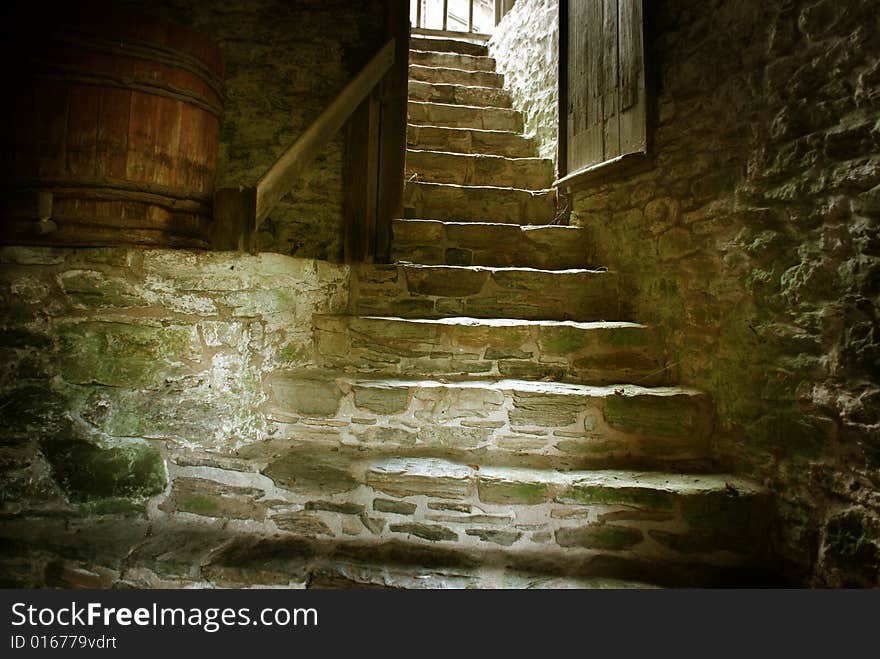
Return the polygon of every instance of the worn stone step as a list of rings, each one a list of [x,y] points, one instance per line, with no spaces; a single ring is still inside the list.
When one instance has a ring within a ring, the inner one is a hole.
[[[396,528],[432,542],[470,542],[465,536],[474,536],[482,542],[514,548],[545,540],[546,555],[572,555],[583,551],[633,554],[652,560],[733,564],[756,558],[766,550],[768,497],[760,487],[729,475],[681,475],[673,473],[614,471],[560,473],[540,470],[467,466],[441,460],[391,459],[369,465],[364,479],[372,489],[404,501],[414,497],[458,502],[471,511],[432,516],[427,505],[423,517],[418,507],[408,522]]]
[[[408,180],[405,184],[403,198],[404,215],[408,218],[450,220],[466,220],[471,218],[486,219],[499,223],[528,224],[551,224],[556,217],[556,193],[555,189],[539,190],[528,190],[512,188],[483,186],[469,186]]]
[[[183,588],[275,588],[512,589],[592,589],[657,588],[660,580],[671,586],[694,585],[694,581],[631,569],[629,574],[598,565],[592,570],[549,570],[526,555],[498,556],[484,546],[457,547],[430,545],[396,536],[388,539],[362,538],[356,530],[388,521],[363,513],[347,513],[306,510],[302,514],[282,512],[272,519],[221,521],[204,510],[197,513],[181,512],[158,518],[147,527],[127,516],[91,515],[65,526],[62,519],[8,517],[0,527],[0,541],[14,550],[0,557],[5,587],[24,588],[158,589]],[[83,556],[93,557],[98,546],[101,565],[94,570],[83,567]],[[344,531],[340,537],[329,537],[334,521]]]
[[[329,369],[340,369],[391,376],[512,377],[598,384],[625,382],[647,385],[669,384],[670,380],[655,334],[642,324],[616,322],[587,323],[501,319],[447,318],[439,319],[407,319],[395,317],[316,315],[314,319],[314,336],[319,365]]]
[[[393,220],[392,260],[432,265],[510,267],[528,267],[542,269],[558,269],[583,268],[587,266],[587,232],[579,227],[555,225],[523,225],[477,222],[445,222],[434,220]]]
[[[355,315],[369,315],[429,318],[460,316],[483,318],[519,318],[531,320],[574,320],[579,321],[632,320],[630,306],[619,296],[617,275],[608,271],[583,269],[545,270],[526,268],[503,268],[418,265],[414,264],[374,265],[365,264],[352,268],[350,311]]]
[[[512,104],[510,93],[503,88],[436,83],[432,83],[416,80],[410,80],[408,84],[408,97],[410,101],[416,101],[455,104],[471,106],[510,108]]]
[[[390,566],[401,563],[432,565],[445,562],[432,552],[453,551],[470,566],[495,565],[538,557],[549,572],[565,572],[596,557],[644,560],[660,564],[694,564],[728,566],[759,562],[767,547],[768,495],[757,485],[727,474],[683,475],[678,473],[617,470],[559,472],[548,470],[466,464],[439,458],[384,457],[350,449],[320,454],[291,442],[268,441],[274,453],[264,455],[260,473],[249,474],[190,468],[174,468],[170,493],[160,504],[171,522],[200,517],[208,521],[226,516],[232,507],[239,513],[225,531],[228,543],[242,530],[289,539],[310,538],[326,542],[325,555],[335,554],[332,545],[357,540],[362,544],[356,554],[365,557],[389,543],[397,543],[398,553],[384,556],[380,563]],[[241,547],[231,552],[211,551],[209,576],[220,577],[220,568],[243,568],[237,559],[250,555],[256,569],[271,570],[279,551],[248,551]],[[174,534],[153,534],[154,538],[130,554],[130,565],[149,558],[151,547],[169,550]]]
[[[480,71],[495,72],[496,63],[493,58],[486,56],[476,56],[450,52],[427,51],[410,49],[409,54],[409,62],[416,65],[449,68],[473,71]]]
[[[410,38],[409,46],[411,50],[415,50],[437,52],[445,52],[482,57],[488,56],[488,47],[483,44],[476,44],[471,42],[454,39],[430,38],[413,35]]]
[[[537,150],[533,141],[519,134],[505,131],[487,130],[468,128],[455,128],[439,126],[415,125],[409,124],[407,131],[407,143],[409,148],[424,150],[458,153],[493,155],[512,158],[532,158],[537,156]]]
[[[602,386],[515,379],[375,379],[371,376],[314,370],[276,372],[267,380],[271,395],[266,404],[266,416],[274,422],[273,439],[323,446],[327,452],[349,446],[408,457],[445,456],[466,462],[563,470],[602,466],[677,464],[704,464],[709,454],[714,412],[709,397],[700,391],[676,387],[644,387],[628,384]],[[335,337],[324,335],[322,350],[334,350],[327,345]],[[338,332],[335,338],[349,339]]]
[[[409,181],[414,175],[418,181],[464,185],[495,186],[536,190],[549,189],[553,182],[553,164],[551,160],[539,158],[511,158],[481,154],[465,154],[436,151],[409,149],[406,155],[406,177]]]
[[[512,568],[505,566],[460,565],[461,562],[472,562],[463,555],[452,560],[456,565],[447,566],[437,565],[427,566],[407,563],[395,564],[370,563],[353,556],[344,561],[323,559],[312,571],[306,587],[324,589],[370,588],[418,590],[458,589],[499,590],[601,590],[658,589],[664,586],[642,580],[638,577],[597,576],[547,573],[528,569],[525,565]]]
[[[487,71],[472,71],[463,69],[409,64],[409,79],[436,84],[447,84],[477,87],[502,88],[504,83],[503,74]]]
[[[408,101],[408,123],[416,125],[427,125],[456,128],[469,128],[520,133],[524,130],[521,112],[508,108],[498,108],[412,101]]]

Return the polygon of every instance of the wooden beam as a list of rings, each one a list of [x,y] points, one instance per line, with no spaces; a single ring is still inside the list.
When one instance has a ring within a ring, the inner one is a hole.
[[[284,195],[288,193],[305,168],[326,146],[330,140],[341,128],[345,122],[360,105],[386,73],[394,62],[395,50],[395,40],[391,39],[340,93],[318,118],[276,161],[256,184],[256,228],[264,220]],[[406,43],[400,47],[406,53]]]
[[[442,30],[446,31],[448,28],[447,20],[448,22],[448,0],[443,0],[443,11]]]

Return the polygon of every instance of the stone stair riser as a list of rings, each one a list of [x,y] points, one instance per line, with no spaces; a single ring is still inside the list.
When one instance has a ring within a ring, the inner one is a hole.
[[[468,55],[479,57],[488,57],[488,50],[487,45],[477,44],[450,39],[444,39],[426,38],[415,36],[411,36],[409,45],[410,50],[414,50],[434,52],[444,52]]]
[[[506,188],[459,186],[408,181],[405,186],[403,199],[404,215],[408,218],[455,220],[492,217],[495,222],[522,224],[551,224],[556,216],[556,190],[531,191]]]
[[[537,190],[549,189],[553,182],[552,161],[538,158],[508,158],[478,154],[459,154],[433,151],[409,150],[406,157],[406,177],[409,181],[414,175],[418,181],[477,186],[493,186]]]
[[[488,463],[567,468],[605,464],[640,464],[646,457],[661,463],[703,460],[707,457],[713,418],[708,397],[688,390],[668,389],[661,394],[656,389],[632,387],[576,387],[550,382],[527,388],[524,381],[512,380],[445,383],[429,380],[361,380],[348,375],[332,378],[279,373],[271,381],[272,398],[267,404],[267,415],[276,425],[275,438],[324,443],[334,447],[355,446],[382,452],[458,455],[465,461],[481,460]]]
[[[433,67],[451,68],[464,70],[494,72],[496,67],[495,59],[485,56],[477,56],[467,55],[450,52],[445,52],[410,50],[409,59],[410,64]]]
[[[361,266],[352,271],[351,312],[357,315],[398,316],[412,318],[434,318],[446,316],[467,316],[479,318],[495,318],[510,317],[531,320],[573,320],[578,321],[631,320],[629,311],[619,298],[616,275],[608,272],[576,271],[500,270],[402,266]]]
[[[670,383],[670,374],[657,350],[656,339],[648,328],[632,324],[601,325],[592,327],[547,324],[489,325],[419,322],[381,318],[342,316],[315,316],[315,342],[320,366],[330,369],[347,369],[390,376],[454,376],[530,378],[596,384],[627,382],[644,385],[660,385]]]
[[[512,102],[509,92],[503,89],[488,87],[445,84],[440,83],[436,84],[410,79],[408,87],[408,96],[410,101],[416,101],[490,107],[511,108]]]
[[[718,565],[737,565],[763,551],[767,497],[759,491],[726,491],[723,477],[703,477],[706,488],[620,487],[590,479],[578,480],[578,474],[536,480],[513,470],[470,467],[432,460],[332,461],[293,449],[283,453],[249,478],[214,470],[207,479],[204,470],[176,468],[171,494],[161,507],[171,515],[196,515],[208,520],[224,517],[270,533],[302,538],[357,538],[367,545],[399,541],[427,560],[431,552],[457,548],[468,552],[537,555],[560,570],[596,555],[640,558],[665,563],[701,562]],[[223,477],[239,483],[230,486]]]
[[[409,125],[407,133],[407,145],[411,148],[424,150],[470,154],[480,154],[500,156],[510,158],[535,158],[537,153],[534,143],[518,134],[499,131],[487,131],[472,129],[456,129],[444,127]]]
[[[466,128],[520,133],[523,129],[522,115],[517,111],[507,108],[489,108],[450,104],[409,101],[408,106],[408,120],[410,124],[419,125],[427,125],[456,128]]]
[[[448,84],[480,87],[503,88],[503,75],[497,73],[484,71],[470,71],[461,69],[414,65],[410,64],[409,69],[409,79],[436,84]]]
[[[395,220],[393,224],[392,260],[432,265],[479,266],[509,267],[514,266],[550,269],[583,268],[588,266],[587,258],[588,248],[586,232],[577,227],[478,223],[472,222],[455,223],[426,220]]]

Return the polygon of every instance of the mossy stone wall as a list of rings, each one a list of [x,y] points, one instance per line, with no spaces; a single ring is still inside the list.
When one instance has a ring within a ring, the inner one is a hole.
[[[615,179],[573,194],[572,222],[590,231],[591,262],[616,269],[640,319],[660,327],[673,351],[682,382],[710,391],[717,405],[721,427],[717,452],[723,463],[773,485],[781,517],[774,545],[786,568],[815,585],[877,585],[880,578],[880,341],[878,315],[880,184],[880,34],[875,3],[865,0],[797,0],[779,3],[666,0],[650,4],[648,31],[649,60],[658,90],[652,114],[653,167],[642,173]]]

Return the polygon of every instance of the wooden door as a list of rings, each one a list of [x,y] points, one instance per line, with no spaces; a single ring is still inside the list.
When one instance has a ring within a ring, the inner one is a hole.
[[[647,152],[646,84],[645,77],[643,1],[639,0],[560,0],[560,87],[559,184],[569,187],[589,175],[621,164],[632,158],[643,157]]]

